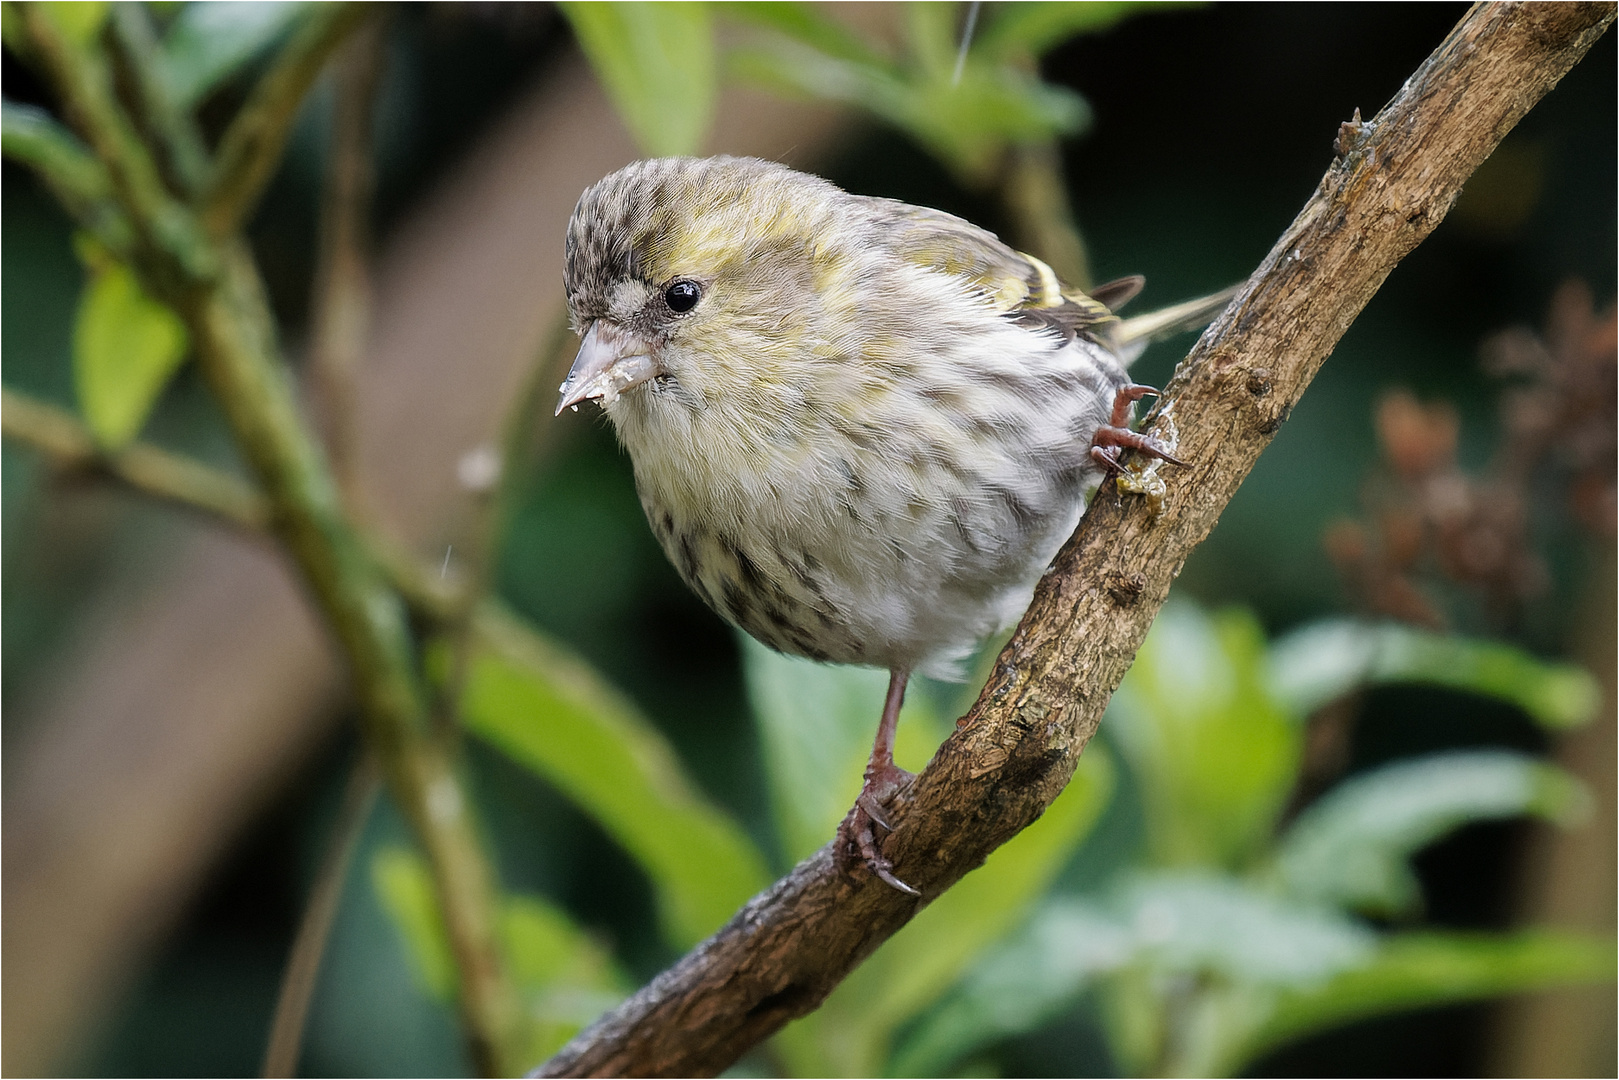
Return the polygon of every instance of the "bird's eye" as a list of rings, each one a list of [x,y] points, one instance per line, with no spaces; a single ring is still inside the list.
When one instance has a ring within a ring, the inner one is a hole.
[[[673,283],[665,290],[664,299],[671,310],[678,314],[689,312],[697,303],[701,296],[701,289],[696,283],[684,280]]]

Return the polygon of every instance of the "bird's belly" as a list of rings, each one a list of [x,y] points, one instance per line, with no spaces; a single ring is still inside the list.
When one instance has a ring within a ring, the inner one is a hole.
[[[638,468],[638,485],[646,515],[665,552],[690,587],[718,614],[776,650],[824,661],[921,670],[947,678],[981,640],[1012,623],[1026,606],[1035,583],[1077,522],[1087,472],[1076,449],[1073,467],[1036,474],[1027,462],[980,462],[978,469],[939,468],[919,478],[879,460],[782,475],[764,483],[755,497],[738,499],[730,489],[673,492]]]

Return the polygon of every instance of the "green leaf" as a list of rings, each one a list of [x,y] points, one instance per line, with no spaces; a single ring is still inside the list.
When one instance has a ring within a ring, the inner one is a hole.
[[[82,48],[95,38],[106,21],[110,5],[106,0],[75,0],[68,2],[61,0],[40,0],[40,6],[70,44]]]
[[[185,357],[188,341],[183,323],[169,308],[147,296],[128,267],[115,263],[96,270],[82,295],[76,318],[73,342],[74,376],[80,407],[93,434],[107,449],[119,449],[139,433],[158,397]]]
[[[1083,131],[1091,121],[1091,110],[1083,98],[1064,87],[1047,84],[1013,66],[991,66],[971,59],[958,83],[947,65],[915,63],[904,69],[879,59],[857,59],[829,54],[797,40],[780,38],[731,51],[728,58],[730,73],[776,91],[841,102],[866,110],[909,134],[970,182],[980,182],[1006,142],[1036,142],[1059,134],[1072,135]]]
[[[1258,891],[1231,877],[1176,874],[1135,878],[1113,892],[1104,906],[1072,900],[1051,901],[1006,945],[984,959],[943,1006],[918,1026],[891,1065],[891,1075],[936,1075],[981,1045],[1036,1029],[1067,1006],[1092,980],[1132,967],[1140,969],[1149,985],[1167,985],[1172,977],[1196,976],[1195,982],[1219,981],[1256,987],[1312,986],[1372,958],[1377,937],[1368,929],[1330,909],[1293,903]]]
[[[778,654],[745,635],[739,635],[746,683],[760,737],[778,834],[787,858],[796,863],[827,843],[858,795],[885,698],[888,679],[886,672],[843,665],[828,665]],[[898,728],[896,759],[904,768],[921,769],[945,734],[924,694],[909,693]]]
[[[1351,1021],[1405,1009],[1485,998],[1561,986],[1610,982],[1615,976],[1616,945],[1612,938],[1533,929],[1513,934],[1412,933],[1390,937],[1366,965],[1344,971],[1322,985],[1296,988],[1281,995],[1268,1022],[1263,1025],[1229,1068],[1236,1070],[1262,1052],[1285,1041]]]
[[[32,55],[28,31],[22,16],[14,2],[0,3],[0,40],[18,58],[28,58]]]
[[[525,1030],[514,1056],[530,1063],[549,1057],[583,1027],[622,1000],[628,983],[605,949],[560,909],[536,896],[515,895],[502,898],[500,912],[501,945],[508,972],[524,1004]],[[444,1003],[453,1002],[459,978],[427,864],[415,853],[394,845],[377,849],[371,864],[373,886],[382,905],[401,937],[413,972],[423,989]]]
[[[880,54],[868,46],[845,25],[824,15],[821,10],[808,4],[778,0],[741,0],[721,5],[717,10],[724,18],[777,31],[831,57],[880,66],[886,63]]]
[[[539,773],[592,817],[645,868],[657,889],[660,920],[669,942],[684,949],[716,929],[769,880],[764,860],[738,824],[699,795],[661,734],[587,665],[505,613],[487,607],[477,618],[477,650],[469,666],[461,709],[468,728],[516,762]]]
[[[1102,728],[1122,751],[1139,782],[1153,861],[1164,865],[1241,867],[1259,851],[1293,782],[1300,750],[1298,729],[1272,697],[1266,684],[1265,641],[1256,620],[1246,612],[1230,611],[1211,618],[1189,603],[1172,601],[1162,611],[1107,712]]]
[[[1310,985],[1366,961],[1373,953],[1377,937],[1369,928],[1331,908],[1270,895],[1232,877],[1192,874],[1160,874],[1131,879],[1117,891],[1112,904],[1133,935],[1137,954],[1157,971],[1173,973],[1213,973],[1238,982],[1276,986]]]
[[[234,0],[230,2],[203,1],[184,4],[170,25],[163,42],[168,77],[178,103],[189,108],[201,103],[216,88],[266,50],[309,10],[309,5],[301,2],[259,2],[255,0]]]
[[[1134,943],[1127,929],[1110,914],[1076,901],[1049,902],[1013,938],[984,957],[955,991],[910,1031],[888,1064],[887,1076],[942,1076],[958,1060],[989,1043],[1038,1029],[1063,1009],[1093,977],[1117,969],[1132,958]]]
[[[1138,0],[1122,2],[1011,2],[992,5],[987,12],[991,16],[973,48],[997,60],[1019,55],[1036,56],[1074,36],[1105,30],[1139,12],[1202,5]]]
[[[946,993],[975,959],[1021,921],[1095,824],[1113,791],[1113,765],[1095,742],[1085,752],[1071,782],[1040,819],[988,857],[986,863],[926,907],[837,988],[817,1012],[784,1030],[777,1045],[797,1075],[879,1075],[896,1031]]]
[[[1381,914],[1408,913],[1420,900],[1419,888],[1406,862],[1420,848],[1469,821],[1529,814],[1565,823],[1587,808],[1588,801],[1576,780],[1560,769],[1525,755],[1499,751],[1463,751],[1402,761],[1345,781],[1304,810],[1282,839],[1277,864],[1280,878],[1295,896],[1350,905]]]
[[[715,46],[707,4],[671,1],[663,3],[625,2],[621,3],[569,2],[560,6],[624,122],[644,152],[653,156],[694,154],[700,150],[712,120],[717,80]]]
[[[531,1064],[549,1058],[577,1033],[623,999],[631,983],[612,961],[608,951],[558,908],[534,896],[516,895],[505,898],[501,915],[502,941],[510,975],[524,1001],[527,1033],[516,1057]]]
[[[1399,683],[1430,684],[1496,698],[1520,707],[1539,724],[1555,730],[1576,727],[1592,719],[1601,703],[1600,689],[1589,673],[1573,665],[1545,662],[1505,644],[1436,634],[1394,624],[1373,624],[1344,618],[1312,624],[1278,640],[1272,648],[1272,690],[1300,718],[1333,700],[1365,686]]]
[[[382,847],[373,854],[371,867],[372,883],[381,904],[403,939],[412,970],[424,990],[441,1001],[451,1001],[455,996],[458,978],[452,951],[427,868],[418,856],[401,847]]]

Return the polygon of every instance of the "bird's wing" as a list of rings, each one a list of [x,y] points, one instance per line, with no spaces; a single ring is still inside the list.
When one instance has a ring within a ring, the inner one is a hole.
[[[862,198],[861,202],[878,218],[894,250],[907,261],[966,279],[983,291],[997,309],[1012,317],[1077,333],[1115,321],[1107,305],[1079,290],[1065,287],[1045,262],[1009,247],[993,234],[949,213],[888,199]],[[1120,282],[1121,302],[1134,294]]]

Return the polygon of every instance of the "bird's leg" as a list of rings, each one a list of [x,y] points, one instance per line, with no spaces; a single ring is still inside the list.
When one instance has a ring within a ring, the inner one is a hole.
[[[1155,388],[1132,383],[1119,390],[1115,397],[1109,423],[1098,428],[1093,436],[1090,451],[1091,458],[1111,475],[1124,471],[1119,459],[1119,448],[1125,448],[1184,467],[1186,463],[1173,456],[1167,447],[1156,440],[1131,430],[1129,426],[1131,404],[1144,396],[1160,394]]]
[[[875,831],[877,827],[891,832],[884,805],[913,775],[894,764],[893,751],[898,718],[910,672],[895,668],[890,674],[890,681],[882,716],[864,776],[864,785],[853,806],[839,828],[836,848],[840,863],[847,867],[858,853],[859,861],[874,874],[892,887],[912,895],[920,895],[919,891],[894,876],[892,863],[878,851]]]

